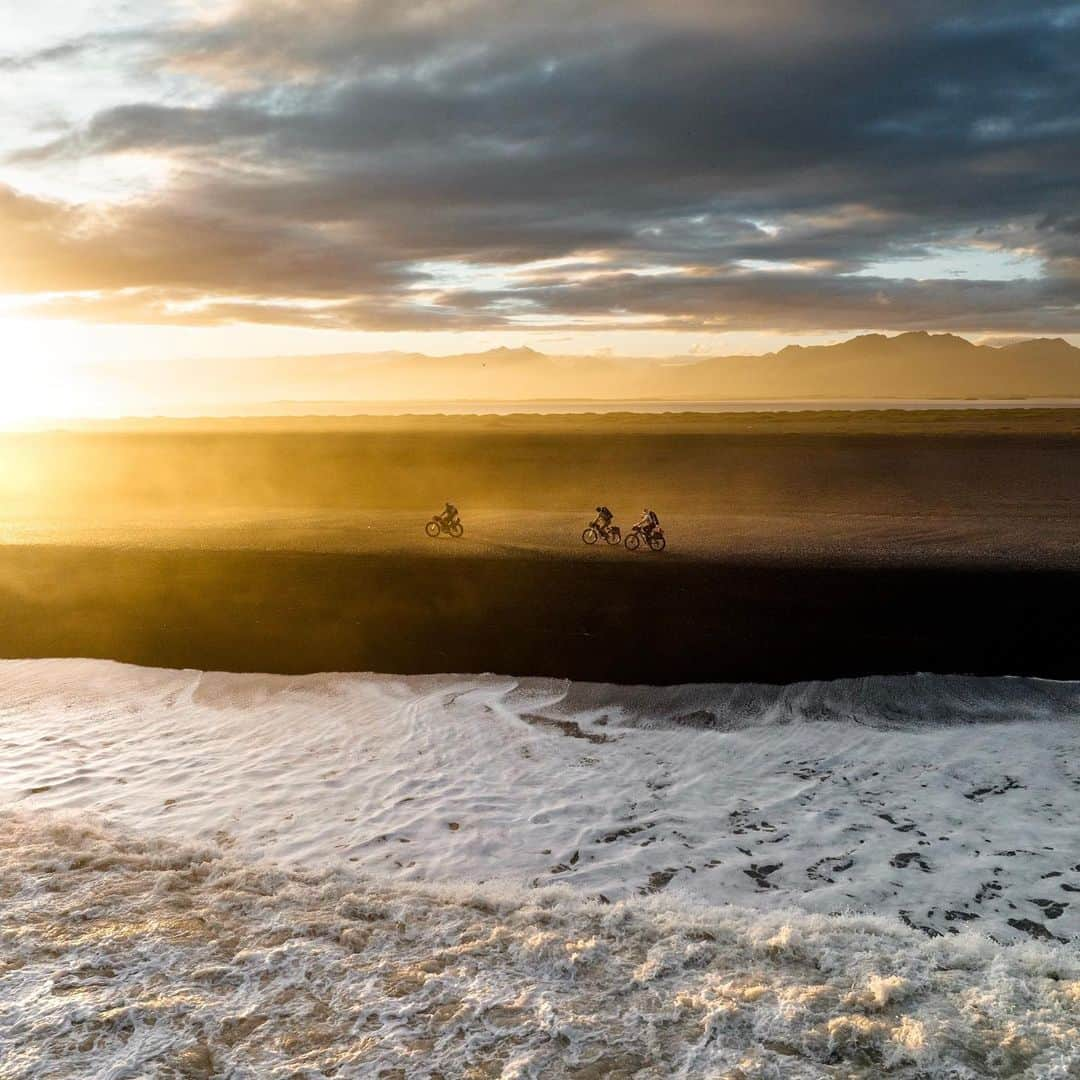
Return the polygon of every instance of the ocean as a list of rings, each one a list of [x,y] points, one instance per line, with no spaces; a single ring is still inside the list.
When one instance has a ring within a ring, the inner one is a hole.
[[[1080,682],[922,675],[815,683],[636,688],[497,676],[241,675],[129,667],[101,660],[2,661],[0,669],[0,1077],[729,1076],[1069,1077],[1080,1071],[1080,861],[1075,810],[1080,784]]]

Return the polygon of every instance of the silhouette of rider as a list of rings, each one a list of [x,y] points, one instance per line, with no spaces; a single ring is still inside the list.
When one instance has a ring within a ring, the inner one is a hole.
[[[606,505],[596,506],[596,518],[592,524],[605,536],[613,519],[613,514]]]
[[[659,527],[659,519],[655,512],[648,508],[643,509],[641,520],[636,523],[635,528],[638,529],[647,537],[651,535],[655,529]]]
[[[444,510],[438,517],[442,525],[447,528],[458,520],[459,512],[456,506],[447,501],[445,505]]]

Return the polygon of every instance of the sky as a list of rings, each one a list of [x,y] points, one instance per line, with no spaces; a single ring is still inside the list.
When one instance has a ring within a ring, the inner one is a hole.
[[[609,350],[630,355],[763,352],[790,342],[831,342],[861,331],[952,330],[980,340],[1048,334],[1080,342],[1080,4],[1039,0],[665,0],[153,0],[0,0],[0,341],[10,380],[13,365],[400,349],[442,354],[506,345],[569,353]]]

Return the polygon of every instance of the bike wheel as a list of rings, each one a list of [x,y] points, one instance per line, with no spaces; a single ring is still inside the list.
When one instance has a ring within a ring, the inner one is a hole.
[[[621,530],[617,527],[613,527],[609,532],[607,538],[608,544],[618,546],[622,541]]]
[[[440,526],[438,522],[434,520],[430,520],[425,527],[425,531],[428,536],[432,538],[437,538],[440,532]]]
[[[597,530],[590,526],[585,529],[582,534],[582,539],[585,544],[590,545],[596,544],[599,538]]]
[[[463,525],[459,522],[450,523],[449,530],[448,530],[451,536],[455,538],[461,538],[464,532]]]
[[[664,550],[666,546],[666,540],[664,536],[660,535],[654,535],[649,538],[649,545],[651,549],[656,552],[660,552]]]
[[[630,532],[625,538],[624,543],[626,548],[631,551],[635,551],[640,547],[641,539],[639,532]]]

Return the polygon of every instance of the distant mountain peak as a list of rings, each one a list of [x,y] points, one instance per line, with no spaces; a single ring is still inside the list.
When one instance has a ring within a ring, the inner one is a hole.
[[[501,367],[533,364],[550,359],[547,355],[536,351],[526,346],[516,347],[499,346],[473,355],[474,359],[479,361],[484,367],[490,364]]]
[[[1001,347],[1004,350],[1023,350],[1043,356],[1055,355],[1068,356],[1080,353],[1080,350],[1061,337],[1035,338],[1014,342]]]
[[[895,346],[945,346],[955,348],[978,348],[972,342],[965,338],[949,332],[933,333],[924,330],[903,332],[887,340]]]

